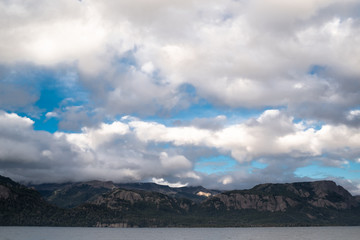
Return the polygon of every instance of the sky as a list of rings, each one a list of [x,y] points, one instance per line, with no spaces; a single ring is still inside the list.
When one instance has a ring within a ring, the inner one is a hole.
[[[352,193],[360,195],[360,0],[354,0],[134,0],[130,1],[94,0],[0,0],[0,174],[25,183],[63,182],[67,181],[110,180],[116,182],[153,182],[177,187],[197,185],[218,189],[239,189],[250,188],[259,183],[280,183],[329,179],[345,187]]]

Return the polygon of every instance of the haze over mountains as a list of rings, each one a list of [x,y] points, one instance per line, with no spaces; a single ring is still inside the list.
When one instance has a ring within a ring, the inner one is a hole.
[[[0,225],[7,225],[72,226],[123,227],[204,227],[216,226],[220,227],[231,226],[293,226],[316,225],[360,225],[360,204],[359,197],[352,196],[347,190],[331,181],[302,182],[283,184],[260,184],[251,189],[221,192],[216,190],[209,190],[202,187],[191,187],[173,188],[152,183],[116,184],[112,182],[95,181],[74,183],[33,185],[28,187],[19,184],[8,178],[0,176]]]

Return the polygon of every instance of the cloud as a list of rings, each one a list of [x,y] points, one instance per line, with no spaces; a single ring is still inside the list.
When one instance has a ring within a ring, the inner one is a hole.
[[[82,133],[63,133],[59,132],[54,135],[58,138],[65,137],[67,141],[79,147],[81,150],[85,151],[98,148],[103,145],[108,143],[112,143],[117,136],[121,136],[126,134],[129,130],[128,126],[119,122],[115,122],[111,124],[101,124],[98,128],[92,129],[86,128],[86,127],[82,129]]]
[[[2,24],[0,60],[8,67],[21,61],[55,68],[60,64],[76,64],[80,81],[90,93],[97,108],[103,109],[109,114],[140,114],[147,115],[171,113],[173,109],[184,109],[196,100],[180,90],[182,85],[187,84],[194,87],[198,96],[217,106],[224,106],[232,108],[243,107],[287,106],[292,115],[347,124],[345,111],[358,107],[359,95],[355,90],[360,87],[357,80],[360,75],[356,53],[360,51],[359,16],[354,10],[360,5],[355,0],[341,1],[294,1],[290,4],[280,0],[264,1],[188,1],[134,1],[130,3],[107,1],[83,1],[62,0],[52,4],[39,0],[34,4],[15,1],[0,4],[3,13],[2,18],[8,24]],[[313,66],[325,66],[321,72],[312,72]],[[328,109],[335,109],[342,114],[335,114]]]
[[[161,178],[173,175],[182,175],[185,179],[198,178],[197,174],[192,174],[192,163],[184,156],[171,149],[166,151],[148,146],[140,141],[135,137],[127,123],[116,121],[108,124],[103,123],[95,127],[83,128],[80,133],[73,133],[57,132],[53,134],[43,131],[33,131],[33,121],[26,117],[21,117],[13,113],[0,112],[0,128],[1,132],[0,139],[1,144],[0,151],[0,159],[1,173],[15,179],[24,181],[43,182],[53,181],[60,182],[69,180],[74,181],[97,179],[109,179],[120,182],[139,181],[154,178]]]
[[[134,121],[129,123],[138,139],[146,143],[153,142],[158,142],[171,143],[177,146],[204,146],[210,148],[216,148],[223,152],[231,153],[232,157],[241,163],[253,160],[260,157],[276,157],[287,156],[295,159],[300,158],[309,157],[307,158],[319,157],[324,154],[353,159],[358,153],[360,137],[357,128],[348,127],[344,125],[337,126],[329,125],[325,125],[319,130],[307,126],[305,122],[295,123],[293,118],[278,110],[267,110],[256,119],[252,119],[245,123],[232,125],[216,130],[212,130],[200,129],[192,126],[184,127],[169,127],[153,122]]]
[[[11,110],[24,109],[29,108],[32,104],[38,100],[38,98],[30,93],[29,92],[25,87],[22,87],[14,86],[10,84],[2,83],[0,81],[0,108],[3,109]]]
[[[271,181],[283,182],[300,179],[295,174],[296,169],[316,161],[329,166],[338,164],[343,158],[354,162],[358,160],[360,136],[358,130],[344,126],[324,126],[318,130],[306,127],[303,123],[295,123],[292,118],[278,110],[267,110],[258,117],[243,123],[226,126],[220,129],[201,129],[193,126],[181,127],[171,127],[130,117],[110,123],[103,123],[95,127],[84,127],[80,133],[56,132],[52,134],[46,132],[33,130],[33,120],[13,113],[0,112],[1,143],[0,154],[2,173],[21,180],[43,182],[50,178],[54,181],[101,179],[119,181],[137,181],[163,178],[170,182],[180,182],[184,184],[203,184],[214,187],[224,187],[228,188],[245,187],[261,179]],[[231,172],[210,174],[193,171],[194,165],[204,155],[201,148],[208,152],[217,149],[213,154],[229,154],[240,163]],[[248,163],[256,160],[268,164],[265,168],[253,168]],[[172,144],[167,148],[163,148],[162,144]]]
[[[48,119],[53,118],[57,118],[60,116],[55,112],[47,112],[45,115],[45,117]]]
[[[112,178],[119,181],[133,181],[156,178],[166,181],[194,184],[226,183],[226,187],[233,187],[243,181],[254,183],[263,176],[267,179],[281,181],[296,179],[294,172],[297,168],[315,161],[330,165],[347,160],[352,161],[359,158],[359,76],[360,35],[359,0],[347,0],[283,1],[279,0],[225,1],[206,0],[192,1],[139,0],[129,1],[85,1],[63,0],[55,1],[0,1],[0,109],[11,112],[0,112],[1,123],[0,148],[2,171],[24,180],[42,181],[50,178],[60,181],[72,179]],[[226,176],[208,175],[193,171],[194,164],[200,156],[227,155],[235,159],[241,168]],[[171,119],[180,111],[186,110],[205,101],[215,113],[192,118]],[[59,123],[58,132],[52,134],[32,129],[41,121],[45,122],[55,117]],[[232,117],[244,109],[263,113],[249,117],[234,116],[242,121],[234,121]],[[248,171],[252,161],[262,161],[269,165],[264,169]],[[167,117],[166,121],[144,121],[148,116],[157,119]],[[49,95],[57,98],[47,101]],[[288,168],[276,170],[285,164]]]
[[[191,170],[192,166],[192,163],[185,157],[181,155],[169,156],[168,155],[166,152],[161,152],[160,155],[160,160],[161,164],[165,169],[174,170],[177,172],[178,172],[183,169]]]
[[[183,184],[179,182],[175,183],[171,183],[167,181],[166,181],[162,178],[158,179],[156,178],[152,178],[152,182],[153,182],[160,185],[164,185],[177,188],[182,187],[184,187],[188,185],[189,184]]]
[[[2,174],[9,175],[22,180],[29,180],[42,181],[53,178],[55,181],[72,176],[73,172],[71,168],[67,169],[69,171],[64,171],[67,165],[72,166],[75,168],[80,166],[82,162],[77,162],[80,158],[71,149],[67,142],[62,139],[58,139],[48,132],[38,131],[33,131],[33,121],[26,117],[21,117],[13,113],[8,113],[0,111],[0,127],[1,131],[0,140],[1,144],[0,151],[0,162]]]
[[[180,120],[174,121],[174,124],[178,126],[192,126],[201,129],[206,129],[215,130],[223,128],[226,123],[227,119],[227,117],[223,115],[218,115],[218,116],[211,118],[195,118],[190,121],[184,121]]]

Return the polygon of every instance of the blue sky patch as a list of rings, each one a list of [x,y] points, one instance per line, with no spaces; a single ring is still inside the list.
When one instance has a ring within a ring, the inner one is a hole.
[[[311,75],[316,75],[321,73],[321,72],[325,71],[326,67],[325,66],[317,65],[312,65],[310,68],[308,73]]]
[[[323,166],[316,164],[310,165],[303,167],[297,169],[294,173],[296,175],[300,177],[308,177],[316,179],[323,179],[331,177],[337,177],[344,178],[352,180],[358,180],[360,176],[360,163],[352,162],[347,163],[349,164],[344,164],[339,167],[335,167]]]
[[[268,164],[259,162],[260,161],[254,161],[250,163],[252,164],[251,165],[253,168],[264,169],[268,166]]]

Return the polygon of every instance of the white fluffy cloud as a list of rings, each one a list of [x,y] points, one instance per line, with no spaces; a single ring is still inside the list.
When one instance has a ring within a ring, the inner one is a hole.
[[[84,1],[64,0],[51,3],[44,1],[15,1],[0,1],[1,12],[0,57],[3,64],[13,64],[24,62],[55,67],[59,64],[76,63],[80,74],[80,81],[91,91],[96,103],[110,114],[127,113],[151,114],[187,107],[192,100],[178,89],[183,84],[189,84],[195,87],[198,95],[216,105],[239,107],[288,106],[293,115],[344,122],[348,121],[344,112],[358,107],[359,95],[355,90],[359,88],[358,79],[360,75],[357,57],[360,53],[360,32],[359,15],[353,10],[360,6],[357,0],[344,0],[290,1],[275,0],[267,1],[189,1],[150,1],[140,0],[128,2],[124,1]],[[342,112],[337,115],[322,111],[321,104]]]
[[[178,155],[169,157],[167,153],[165,152],[161,152],[160,154],[160,158],[161,164],[164,168],[178,172],[183,169],[191,169],[192,165],[190,161],[185,157],[181,155]]]
[[[227,126],[219,130],[211,130],[201,129],[194,127],[167,127],[157,123],[137,121],[131,122],[130,126],[134,128],[134,132],[139,139],[145,142],[170,142],[178,146],[184,146],[189,145],[212,147],[217,148],[222,151],[230,152],[233,157],[240,162],[252,161],[254,158],[266,156],[277,156],[286,155],[290,157],[311,157],[320,156],[326,153],[331,153],[343,149],[351,149],[347,156],[351,156],[350,152],[358,152],[360,145],[360,135],[357,128],[351,128],[344,125],[339,126],[325,125],[319,130],[309,127],[304,122],[294,123],[293,117],[290,117],[278,110],[267,110],[256,119],[252,119],[245,123],[238,124]]]
[[[1,144],[0,151],[0,162],[2,174],[10,175],[21,179],[42,181],[47,178],[53,178],[57,180],[71,176],[69,172],[64,170],[69,165],[76,167],[82,166],[81,157],[77,155],[71,150],[71,146],[63,139],[55,138],[51,133],[40,131],[37,132],[33,130],[33,121],[26,117],[21,117],[16,114],[0,111],[0,140]]]
[[[104,123],[92,128],[83,128],[80,133],[71,133],[57,132],[53,134],[46,132],[33,130],[33,121],[25,117],[21,117],[16,114],[0,111],[0,128],[1,132],[0,139],[0,159],[1,173],[19,180],[40,182],[49,181],[54,181],[102,179],[110,179],[116,181],[137,181],[180,174],[190,179],[198,176],[192,172],[192,163],[184,156],[173,151],[165,151],[159,152],[155,149],[151,149],[136,138],[127,124],[122,122]]]
[[[278,110],[267,110],[257,118],[251,119],[246,122],[227,126],[220,129],[203,129],[192,126],[182,127],[169,127],[158,123],[141,121],[130,117],[110,123],[104,123],[92,128],[85,128],[79,133],[57,132],[53,134],[32,130],[33,120],[4,112],[0,113],[0,128],[2,133],[0,137],[0,164],[2,169],[1,173],[18,179],[30,181],[48,181],[50,176],[55,181],[101,179],[109,179],[117,181],[135,181],[155,179],[163,179],[180,184],[203,184],[215,187],[245,187],[261,178],[265,178],[270,181],[288,181],[295,178],[294,173],[297,167],[305,166],[310,160],[322,161],[326,166],[344,164],[345,159],[356,162],[360,151],[360,131],[356,128],[350,128],[344,125],[340,126],[327,125],[317,130],[307,126],[304,122],[297,123],[290,117]],[[198,159],[193,157],[190,150],[182,151],[186,148],[201,148],[214,149],[223,154],[229,154],[243,166],[254,160],[263,159],[268,166],[264,171],[260,169],[249,172],[244,168],[234,168],[233,172],[222,175],[209,175],[193,171],[194,165]],[[170,144],[174,146],[166,149],[162,148],[160,144]],[[280,165],[288,167],[288,170],[276,167]],[[324,158],[325,153],[328,157]]]

